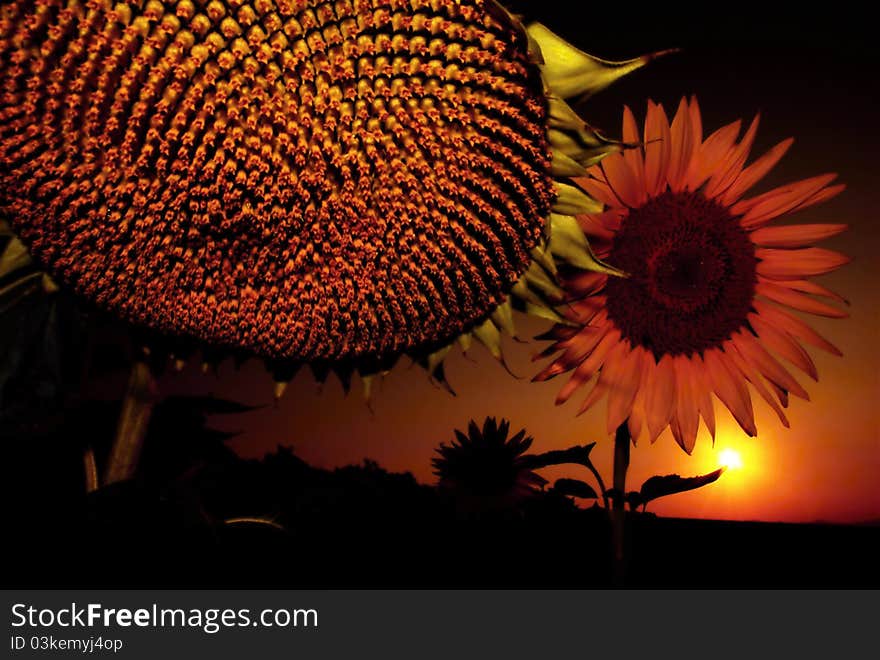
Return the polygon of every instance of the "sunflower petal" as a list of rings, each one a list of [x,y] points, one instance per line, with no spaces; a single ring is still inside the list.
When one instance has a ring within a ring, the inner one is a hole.
[[[639,187],[639,182],[621,152],[610,155],[603,160],[601,166],[609,186],[616,194],[619,199],[629,208],[637,207],[640,203],[644,196],[643,191]]]
[[[767,227],[763,227],[752,232],[751,237],[752,242],[759,246],[771,248],[799,248],[811,245],[836,235],[848,229],[848,224],[804,224],[802,225],[794,225]]]
[[[644,405],[646,390],[645,386],[647,374],[654,369],[652,354],[638,346],[640,364],[638,367],[640,374],[637,389],[630,413],[627,421],[628,427],[633,444],[636,445],[642,430],[646,425]]]
[[[779,280],[796,279],[829,273],[850,262],[850,258],[836,251],[816,247],[787,250],[783,250],[759,248],[755,250],[755,254],[758,259],[757,272],[766,277]]]
[[[638,147],[624,150],[623,156],[633,175],[636,183],[638,205],[643,204],[647,197],[645,190],[645,168],[642,145]],[[640,145],[640,138],[639,129],[633,113],[628,106],[624,106],[622,132],[622,136],[625,143]]]
[[[703,132],[701,112],[699,106],[696,96],[692,95],[690,99],[689,107],[688,109],[692,126],[691,131],[694,138],[694,156],[699,149],[702,143]]]
[[[584,414],[604,397],[607,392],[607,382],[597,379],[597,380],[587,397],[583,401],[577,413],[578,416]]]
[[[764,384],[764,382],[757,370],[746,361],[735,347],[728,345],[728,356],[733,364],[752,385],[759,394],[775,412],[784,427],[789,428],[790,424],[782,408]]]
[[[758,341],[749,333],[740,331],[732,336],[730,340],[743,357],[751,364],[755,366],[761,374],[781,388],[808,401],[809,397],[808,393],[780,363],[768,353]]]
[[[645,147],[645,173],[646,191],[650,197],[657,196],[662,190],[665,183],[667,170],[669,165],[671,150],[671,131],[667,117],[662,106],[649,101],[645,126],[644,139]]]
[[[581,229],[590,240],[596,239],[598,241],[611,241],[615,234],[614,230],[608,229],[601,220],[602,214],[582,214],[575,217]]]
[[[573,178],[574,183],[581,187],[589,195],[603,204],[608,207],[615,208],[623,207],[622,203],[608,185],[605,181],[596,178],[592,176]]]
[[[774,306],[757,299],[753,301],[753,306],[761,316],[769,323],[794,337],[837,356],[842,356],[842,352],[834,345],[820,335],[800,319]]]
[[[668,424],[672,416],[676,389],[676,374],[671,356],[664,356],[646,378],[645,410],[646,420],[652,444]]]
[[[564,289],[569,292],[569,296],[575,299],[598,293],[605,287],[609,276],[604,274],[588,270],[583,270],[564,278]]]
[[[731,212],[735,215],[743,214],[740,222],[743,227],[748,229],[756,227],[782,215],[786,214],[803,205],[825,188],[838,176],[832,173],[809,178],[795,183],[782,186],[762,194],[756,197],[741,201],[731,207]]]
[[[794,140],[789,138],[776,145],[754,162],[743,170],[721,199],[722,204],[729,206],[734,203],[746,192],[772,170],[793,144]]]
[[[788,288],[805,293],[824,297],[849,305],[849,301],[830,289],[809,280],[785,280],[784,285]]]
[[[563,386],[557,395],[555,403],[560,405],[568,400],[575,391],[589,381],[603,365],[610,351],[620,344],[620,332],[616,329],[612,329],[603,336],[591,353],[575,370],[568,382]]]
[[[608,331],[608,327],[598,327],[588,326],[581,329],[575,336],[564,342],[560,342],[551,348],[555,351],[564,348],[565,352],[533,378],[533,381],[542,382],[575,368],[587,358],[596,347]]]
[[[711,395],[712,391],[711,381],[709,383],[706,373],[706,369],[702,359],[698,354],[692,358],[694,367],[691,370],[691,375],[694,379],[695,395],[698,402],[698,409],[714,442],[716,426],[715,423],[714,406]]]
[[[698,430],[699,418],[694,378],[691,372],[693,367],[689,359],[683,356],[679,356],[674,359],[673,363],[676,374],[676,380],[677,386],[676,390],[675,417],[677,423],[674,435],[677,442],[686,453],[691,454],[695,445]]]
[[[748,317],[748,321],[763,343],[769,348],[779,354],[800,369],[814,380],[818,380],[818,373],[814,362],[802,347],[785,332],[778,330],[755,313],[750,313]]]
[[[606,420],[607,432],[612,433],[629,417],[638,388],[641,375],[641,354],[637,350],[631,350],[626,344],[620,343],[623,348],[621,357],[616,361],[608,360],[600,375],[600,379],[607,377],[608,383],[609,397]]]
[[[832,318],[844,318],[850,315],[846,311],[838,309],[794,290],[788,287],[759,278],[755,288],[756,293],[776,302],[801,311]]]
[[[779,387],[773,382],[768,380],[767,383],[770,388],[776,395],[780,403],[783,408],[787,408],[789,404],[789,399],[787,391]]]
[[[749,155],[760,121],[760,115],[756,115],[739,144],[730,150],[726,158],[722,158],[714,173],[710,177],[704,193],[709,198],[719,197],[728,191],[743,171],[743,167]]]
[[[705,352],[703,358],[715,393],[725,406],[729,409],[740,426],[749,435],[754,437],[757,433],[754,420],[754,414],[750,397],[746,387],[732,365],[728,363],[729,359],[721,349],[715,348]]]
[[[671,125],[671,144],[670,163],[666,177],[671,190],[679,191],[684,188],[686,181],[686,176],[692,161],[696,143],[696,139],[692,132],[692,127],[691,117],[686,99],[682,98]]]
[[[715,131],[698,147],[687,176],[686,189],[693,190],[699,188],[715,171],[722,159],[726,157],[731,150],[741,129],[741,121],[738,120]]]

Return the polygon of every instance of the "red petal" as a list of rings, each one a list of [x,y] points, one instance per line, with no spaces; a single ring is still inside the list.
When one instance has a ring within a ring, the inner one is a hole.
[[[715,434],[715,423],[714,406],[711,395],[712,391],[712,387],[707,375],[705,365],[699,355],[692,358],[693,366],[691,373],[694,379],[695,395],[697,399],[699,411],[714,442]]]
[[[686,99],[682,98],[671,126],[671,144],[670,163],[666,177],[671,190],[678,191],[684,189],[686,175],[690,167],[696,146],[695,138],[692,132],[692,123]]]
[[[730,153],[741,128],[741,121],[738,120],[719,129],[710,135],[703,144],[699,146],[687,177],[687,189],[694,190],[699,188],[715,171],[720,162]]]
[[[755,288],[756,294],[765,296],[766,298],[801,311],[832,318],[845,318],[850,315],[846,312],[793,290],[786,286],[759,278]]]
[[[699,107],[696,96],[692,96],[690,100],[689,111],[692,126],[691,130],[694,140],[694,153],[696,154],[702,143],[703,132],[700,108]]]
[[[779,161],[785,154],[793,143],[794,139],[790,138],[778,144],[742,171],[740,175],[723,196],[721,200],[724,205],[729,205],[735,202],[756,183],[766,175]]]
[[[604,214],[583,214],[576,216],[576,220],[581,228],[588,237],[594,237],[606,241],[610,241],[614,238],[615,232],[608,229],[605,226],[597,216]]]
[[[801,320],[774,306],[759,300],[753,300],[753,306],[764,319],[776,327],[805,342],[838,356],[842,356],[842,352],[835,346],[821,336]]]
[[[622,207],[623,205],[614,193],[609,187],[607,183],[599,180],[591,176],[573,178],[573,181],[585,191],[589,195],[606,206],[611,208]]]
[[[710,349],[704,353],[703,357],[714,391],[718,397],[731,412],[743,430],[752,437],[757,433],[754,420],[754,414],[748,390],[738,372],[732,364],[728,364],[728,359],[723,351],[719,349]]]
[[[781,388],[809,401],[809,396],[807,392],[781,364],[767,352],[759,342],[749,333],[741,331],[733,335],[730,340],[746,361],[755,366],[762,375]]]
[[[612,433],[629,417],[636,394],[641,376],[641,354],[636,350],[630,350],[626,344],[620,344],[625,348],[622,356],[618,361],[606,363],[599,378],[608,380],[609,397],[607,409],[607,433]]]
[[[838,234],[848,229],[848,224],[805,224],[796,225],[765,227],[758,229],[751,233],[751,241],[759,246],[778,248],[796,248],[808,246]]]
[[[605,157],[601,162],[600,166],[606,178],[607,184],[625,206],[632,208],[638,207],[645,198],[643,187],[639,186],[636,178],[626,161],[622,153],[612,153]]]
[[[577,413],[578,416],[586,412],[603,398],[607,391],[607,383],[598,378],[596,382],[588,395],[582,403]]]
[[[579,365],[570,378],[557,395],[555,404],[559,405],[567,401],[574,392],[592,378],[598,370],[602,367],[606,357],[613,348],[620,345],[620,330],[614,329],[604,335],[587,359]]]
[[[763,343],[770,349],[779,354],[800,369],[814,380],[818,380],[818,374],[815,364],[803,348],[794,340],[784,332],[775,328],[755,313],[750,313],[748,317],[749,322]]]
[[[716,171],[711,177],[703,193],[709,198],[719,197],[727,191],[735,182],[742,172],[743,167],[747,159],[756,134],[760,118],[759,114],[753,120],[739,144],[730,151],[726,159],[719,163]]]
[[[753,386],[760,395],[773,409],[776,413],[784,427],[789,428],[790,424],[780,405],[765,386],[763,380],[757,370],[747,362],[732,344],[728,344],[728,356],[733,364]]]
[[[647,424],[652,444],[671,420],[675,399],[676,381],[675,372],[671,357],[663,356],[660,361],[646,377],[645,410]]]
[[[649,101],[645,127],[645,186],[649,197],[657,196],[664,188],[671,150],[671,134],[668,120],[662,106]]]
[[[806,280],[788,280],[783,283],[787,287],[802,292],[825,297],[835,300],[848,305],[849,301],[838,294],[814,282]]]
[[[815,247],[787,250],[768,249],[760,248],[755,250],[755,254],[759,261],[757,265],[757,272],[766,277],[779,280],[799,279],[805,277],[820,275],[831,272],[851,261],[847,256],[835,251]]]
[[[643,153],[643,146],[624,150],[624,157],[634,177],[638,193],[638,203],[641,204],[647,199],[647,193],[645,183],[645,169]],[[622,133],[623,141],[630,144],[640,144],[641,140],[637,123],[630,108],[626,106],[624,107]]]
[[[831,182],[836,178],[837,174],[825,174],[776,188],[756,197],[738,202],[730,210],[735,215],[744,214],[740,222],[743,227],[748,229],[759,226],[773,219],[803,206],[824,189]]]
[[[699,425],[698,402],[694,385],[695,379],[691,373],[692,365],[687,357],[677,356],[674,361],[674,366],[676,374],[677,391],[674,417],[678,422],[674,431],[674,435],[678,443],[686,453],[691,454],[695,445]]]

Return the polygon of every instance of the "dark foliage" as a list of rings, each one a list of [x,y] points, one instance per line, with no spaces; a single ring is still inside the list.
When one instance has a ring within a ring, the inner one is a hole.
[[[6,443],[4,517],[7,558],[3,578],[5,586],[99,587],[476,588],[586,588],[611,586],[609,527],[604,509],[576,507],[564,489],[550,488],[518,503],[514,514],[490,511],[464,516],[438,489],[418,483],[410,473],[391,473],[371,461],[332,470],[311,467],[286,446],[260,460],[242,460],[223,444],[230,435],[209,428],[211,414],[240,412],[238,405],[208,398],[172,398],[159,405],[152,420],[140,478],[85,494],[81,449],[92,444],[103,455],[99,438],[110,438],[119,406],[112,403],[89,403],[65,412],[63,423],[35,430]],[[706,586],[767,587],[880,586],[875,560],[880,544],[880,528],[788,525],[662,520],[648,514],[632,514],[627,529],[636,551],[629,568],[632,586],[702,587]]]

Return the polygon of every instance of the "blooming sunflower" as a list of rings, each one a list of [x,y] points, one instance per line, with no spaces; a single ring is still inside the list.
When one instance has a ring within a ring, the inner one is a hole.
[[[846,301],[808,278],[832,271],[849,261],[843,254],[813,245],[846,229],[842,224],[775,225],[774,220],[829,199],[843,190],[844,185],[831,185],[837,175],[828,174],[785,185],[749,198],[745,193],[774,167],[793,143],[789,138],[746,166],[758,125],[757,116],[740,140],[741,122],[733,122],[704,138],[697,99],[682,100],[670,125],[662,105],[648,103],[642,146],[607,157],[576,182],[605,205],[601,212],[582,214],[577,218],[599,257],[628,274],[623,278],[585,271],[565,280],[564,287],[572,301],[567,315],[580,327],[556,326],[548,335],[556,341],[542,356],[563,352],[535,378],[542,381],[570,370],[575,371],[557,396],[558,405],[591,380],[594,384],[579,411],[585,411],[607,396],[607,424],[609,432],[626,421],[633,440],[645,429],[652,442],[668,426],[684,451],[692,452],[701,416],[714,439],[715,424],[712,392],[731,412],[744,431],[753,436],[756,430],[748,383],[772,407],[785,427],[789,393],[807,400],[807,392],[772,353],[776,353],[815,380],[817,370],[802,342],[840,356],[840,351],[790,311],[840,318],[848,314],[822,299]],[[623,139],[635,143],[640,137],[632,111],[624,108]]]
[[[534,440],[522,430],[509,438],[509,421],[502,419],[499,424],[494,418],[487,417],[481,430],[473,420],[469,423],[467,433],[455,430],[456,439],[451,445],[441,444],[437,450],[438,456],[432,460],[440,489],[453,495],[464,509],[482,511],[505,509],[515,505],[538,490],[548,482],[532,469],[525,454]]]
[[[383,371],[400,355],[409,354],[442,379],[442,359],[457,339],[466,348],[473,336],[500,358],[500,332],[513,332],[511,310],[515,305],[553,318],[555,259],[601,270],[571,215],[598,209],[598,203],[567,180],[621,145],[605,140],[576,116],[562,98],[589,95],[648,61],[606,62],[576,50],[538,23],[527,29],[493,0],[151,0],[13,0],[0,7],[0,209],[37,262],[62,285],[127,322],[173,340],[264,357],[279,380],[288,380],[300,365],[369,375]]]

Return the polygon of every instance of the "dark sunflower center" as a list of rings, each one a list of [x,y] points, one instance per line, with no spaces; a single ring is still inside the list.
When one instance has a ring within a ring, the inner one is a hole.
[[[756,278],[756,261],[754,247],[748,236],[725,207],[697,193],[678,193],[668,192],[629,212],[616,236],[608,259],[610,263],[628,273],[631,277],[610,279],[606,288],[608,313],[625,338],[652,351],[657,359],[667,354],[672,355],[697,353],[718,345],[744,324],[752,302]]]

